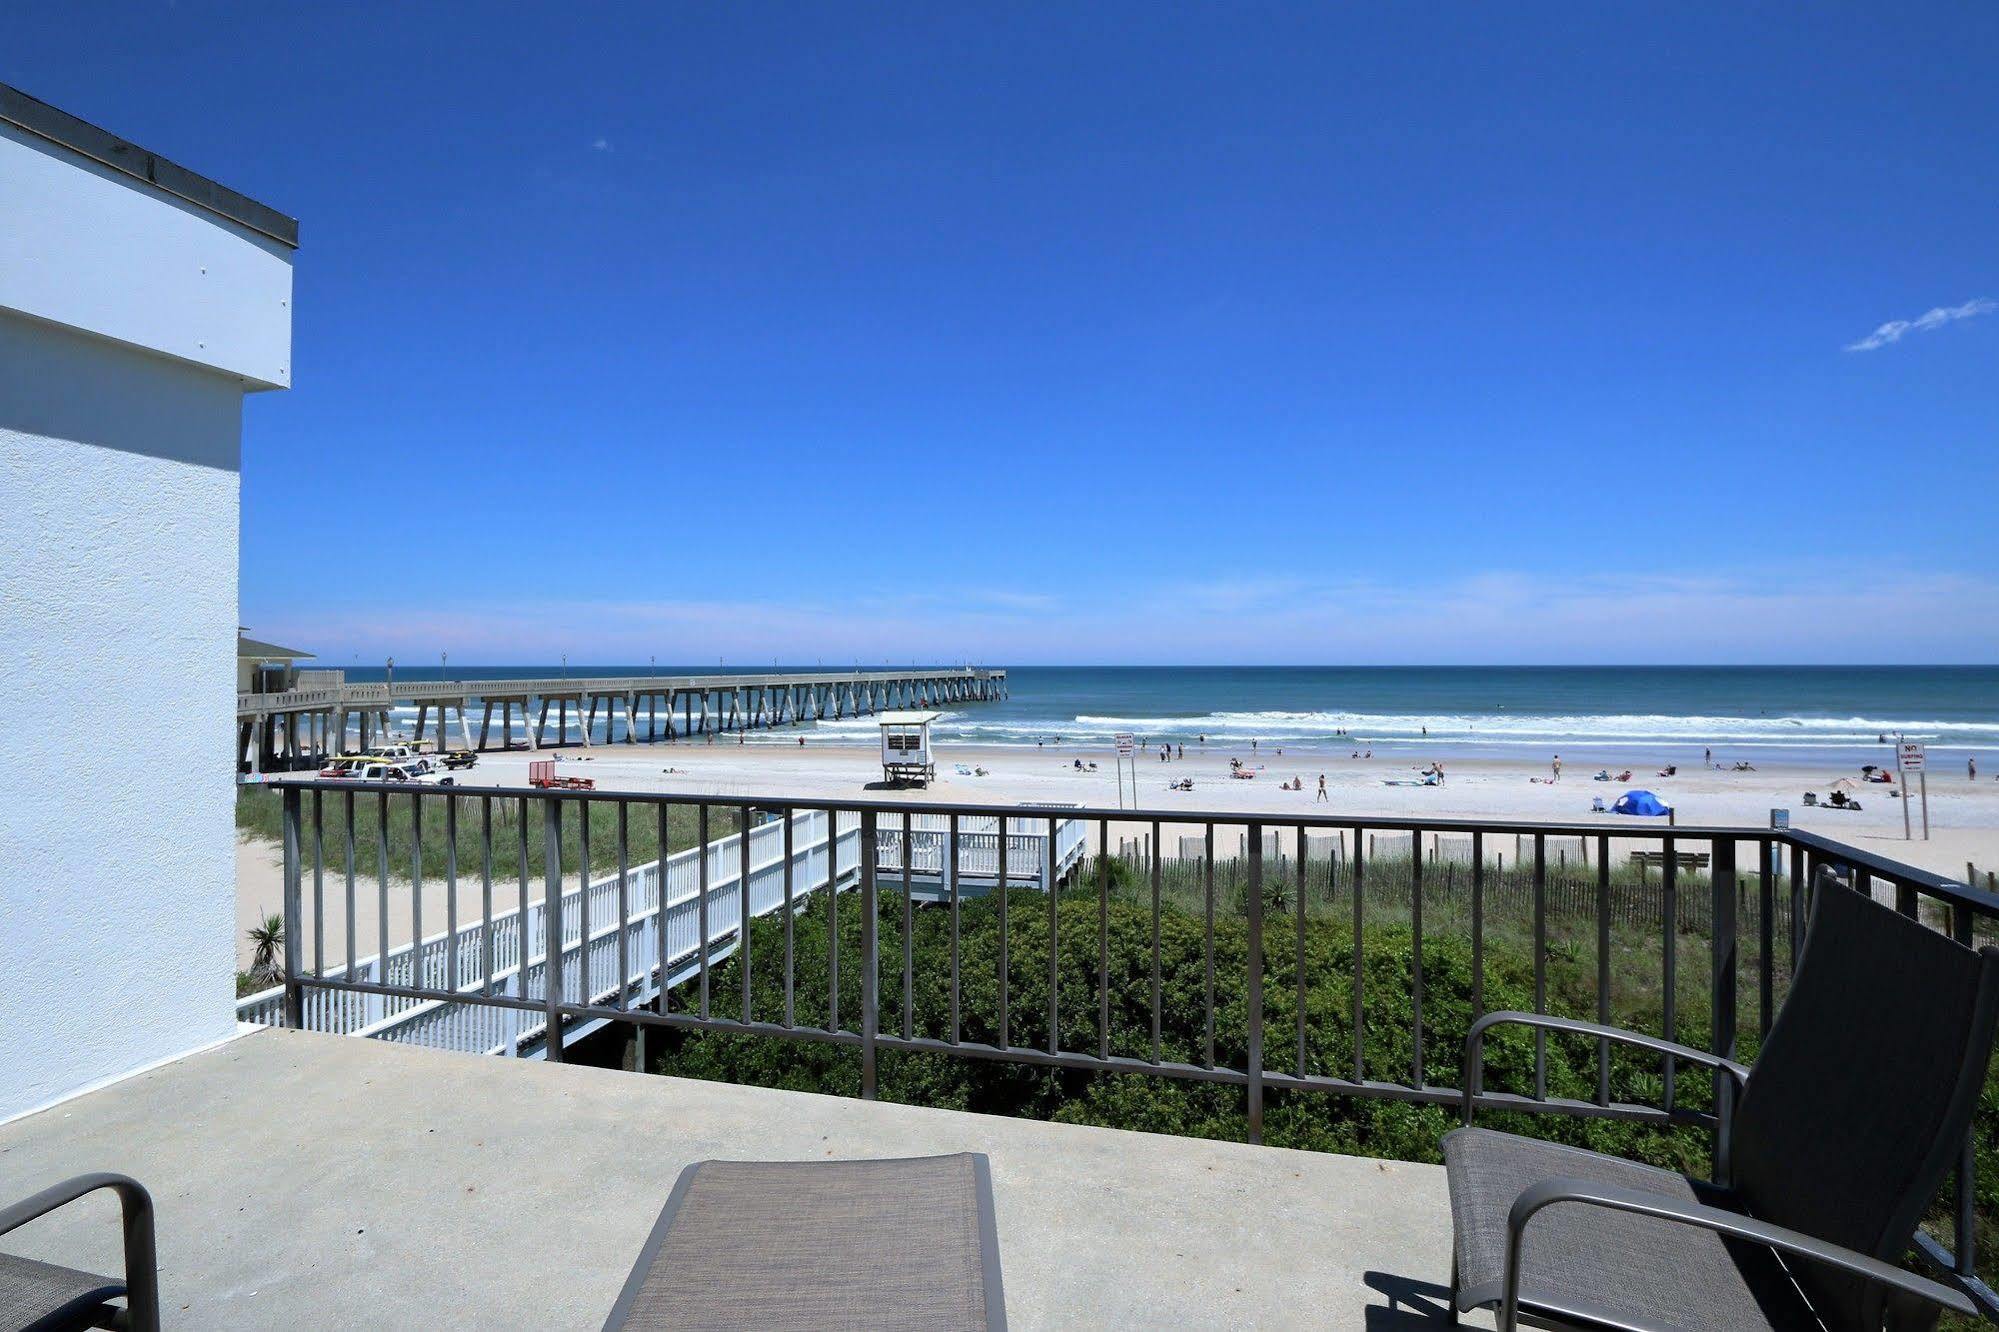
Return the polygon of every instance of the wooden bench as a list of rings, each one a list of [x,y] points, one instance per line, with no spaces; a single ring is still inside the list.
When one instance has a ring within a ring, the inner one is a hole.
[[[1677,867],[1683,869],[1706,869],[1710,865],[1710,852],[1674,852]],[[1629,853],[1630,863],[1648,867],[1664,867],[1666,853],[1662,851],[1637,850]]]

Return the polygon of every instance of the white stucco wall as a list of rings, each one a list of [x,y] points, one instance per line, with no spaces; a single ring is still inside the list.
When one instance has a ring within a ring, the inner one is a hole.
[[[289,293],[289,258],[153,190],[46,144],[0,135],[0,1121],[233,1034],[234,900],[233,753],[241,399],[289,368],[289,313],[271,320],[262,307]],[[209,265],[197,290],[182,267]]]
[[[233,1029],[233,799],[230,727],[234,704],[240,386],[221,377],[0,312],[0,600],[0,1069],[0,1120],[104,1080],[227,1036]]]

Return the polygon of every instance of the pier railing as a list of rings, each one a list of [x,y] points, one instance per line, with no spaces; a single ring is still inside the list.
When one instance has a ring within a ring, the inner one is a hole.
[[[1777,1012],[1802,943],[1809,888],[1822,870],[1967,944],[1999,943],[1999,896],[1805,831],[1603,822],[1564,824],[578,792],[536,792],[284,780],[285,939],[283,1021],[345,1030],[396,1003],[515,1038],[534,1028],[555,1061],[582,1025],[732,1034],[835,1044],[859,1056],[862,1095],[872,1097],[883,1051],[1196,1081],[1241,1089],[1249,1139],[1261,1140],[1266,1097],[1307,1093],[1457,1107],[1464,1036],[1489,1002],[1627,1026],[1749,1061]],[[1478,1106],[1716,1131],[1733,1084],[1653,1055],[1636,1065],[1601,1040],[1573,1047],[1542,1031],[1522,1038],[1510,1079],[1487,1075]],[[451,831],[442,866],[404,838],[395,852],[444,876],[450,903],[479,902],[472,971],[461,926],[424,939],[421,968],[323,956],[326,912],[353,914],[354,876],[375,865],[385,914],[392,803],[418,836],[431,805]],[[1976,1127],[1919,1252],[1999,1321],[1999,1297],[1977,1277]],[[631,855],[634,827],[661,849],[691,820],[704,853],[667,851],[669,916],[680,911],[686,931],[630,929],[658,913],[657,867]],[[526,967],[490,883],[501,840],[522,884],[512,910],[528,923]],[[814,912],[827,947],[803,991],[794,927]],[[355,802],[382,801],[378,846],[354,844]],[[824,864],[795,856],[801,835],[842,848],[828,894]],[[967,978],[964,919],[980,911],[980,956],[994,973]],[[754,830],[718,849],[706,834],[718,816]],[[497,840],[488,810],[502,801],[518,815]],[[530,902],[527,879],[568,887]],[[840,928],[843,900],[858,917],[858,938]],[[917,970],[919,912],[924,925],[927,976]],[[469,843],[458,810],[482,811]],[[1653,905],[1633,913],[1620,903],[1637,890]],[[768,931],[738,927],[762,913],[774,918]]]

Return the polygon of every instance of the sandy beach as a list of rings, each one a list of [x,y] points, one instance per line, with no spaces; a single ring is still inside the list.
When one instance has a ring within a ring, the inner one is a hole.
[[[1345,755],[1212,745],[1167,763],[1141,752],[1136,759],[1137,804],[1148,812],[1461,818],[1603,822],[1607,832],[1659,823],[1590,814],[1592,797],[1610,802],[1629,787],[1650,790],[1675,809],[1679,824],[1768,827],[1771,809],[1788,809],[1792,825],[1951,877],[1999,869],[1999,780],[1968,781],[1962,769],[1929,774],[1929,840],[1923,839],[1919,804],[1909,802],[1916,839],[1904,841],[1899,787],[1864,785],[1858,812],[1804,806],[1804,791],[1827,795],[1835,778],[1858,775],[1821,764],[1761,764],[1749,772],[1681,768],[1674,777],[1634,765],[1630,784],[1591,780],[1601,765],[1565,762],[1560,782],[1549,782],[1550,764],[1510,758],[1446,759],[1444,786],[1389,785],[1413,780],[1422,765],[1405,758],[1353,759]],[[594,778],[598,790],[738,796],[997,804],[1056,802],[1111,809],[1132,806],[1132,778],[1119,802],[1113,750],[1067,745],[1043,749],[966,745],[939,747],[937,781],[926,789],[887,790],[874,748],[797,739],[781,732],[751,740],[577,747],[535,755],[520,750],[482,755],[476,768],[457,775],[461,786],[526,789],[531,758],[554,757],[563,772]],[[248,965],[243,931],[282,903],[280,865],[275,844],[243,840],[238,853],[239,962]],[[375,900],[372,883],[357,899],[357,933],[364,952],[373,952]],[[390,906],[391,942],[408,940],[408,886],[395,885]],[[426,934],[442,925],[445,905],[443,884],[425,884]],[[1232,757],[1257,768],[1253,780],[1230,778]],[[1143,831],[1135,824],[1111,827],[1111,840]],[[1169,781],[1193,778],[1193,792],[1168,790]],[[476,913],[477,883],[459,909]],[[499,906],[513,905],[517,888],[509,883]],[[345,949],[329,929],[329,957]],[[1319,775],[1325,775],[1328,799],[1316,800]],[[1294,776],[1304,789],[1281,789]],[[958,765],[988,774],[960,775]]]

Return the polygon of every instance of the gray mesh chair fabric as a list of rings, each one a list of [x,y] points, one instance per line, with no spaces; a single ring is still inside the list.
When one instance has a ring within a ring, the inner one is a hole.
[[[8,1254],[0,1254],[0,1327],[44,1330],[110,1327],[122,1308],[113,1304],[127,1293],[123,1281]]]
[[[1652,1218],[1581,1207],[1554,1207],[1539,1215],[1526,1231],[1523,1247],[1523,1303],[1541,1310],[1562,1310],[1582,1322],[1585,1309],[1630,1325],[1690,1332],[1722,1332],[1776,1326],[1797,1303],[1774,1260],[1752,1251],[1739,1255],[1715,1232]],[[1462,1308],[1498,1302],[1503,1289],[1507,1211],[1524,1189],[1541,1180],[1562,1175],[1638,1189],[1689,1202],[1717,1203],[1713,1191],[1674,1173],[1565,1145],[1480,1128],[1463,1128],[1443,1138],[1450,1189]]]
[[[1005,1323],[988,1161],[982,1154],[894,1160],[779,1162],[705,1161],[683,1171],[605,1326],[637,1330],[806,1329],[1004,1329]]]
[[[1570,1177],[1728,1209],[1891,1263],[1899,1258],[1958,1151],[1981,1089],[1999,1018],[1999,950],[1974,951],[1822,875],[1794,982],[1753,1067],[1729,1125],[1730,1177],[1713,1185],[1578,1149],[1474,1128],[1455,1130],[1442,1141],[1453,1210],[1456,1308],[1469,1309],[1501,1299],[1510,1208],[1523,1191],[1545,1179]],[[1521,1297],[1525,1314],[1666,1328],[1711,1329],[1812,1325],[1814,1315],[1832,1328],[1880,1327],[1885,1312],[1882,1287],[1808,1260],[1777,1261],[1765,1247],[1661,1219],[1574,1205],[1544,1209],[1522,1230]]]
[[[1892,1260],[1899,1257],[1957,1153],[1982,1084],[1999,1002],[1999,971],[1990,952],[1981,955],[1825,876],[1817,891],[1806,944],[1792,988],[1754,1065],[1733,1122],[1733,1187],[1743,1211],[1868,1255]],[[1878,1288],[1808,1265],[1797,1272],[1822,1311],[1838,1322],[1879,1323]]]

